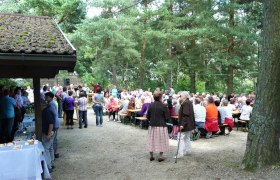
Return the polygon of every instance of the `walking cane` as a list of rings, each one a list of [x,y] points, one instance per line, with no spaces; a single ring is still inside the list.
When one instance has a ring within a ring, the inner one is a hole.
[[[176,156],[175,161],[176,164],[177,162],[177,160],[179,148],[181,135],[181,129],[179,125],[179,139],[178,143]]]

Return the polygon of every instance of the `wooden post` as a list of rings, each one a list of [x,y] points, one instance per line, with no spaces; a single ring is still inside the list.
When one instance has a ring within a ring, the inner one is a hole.
[[[34,78],[33,79],[34,96],[34,100],[35,116],[35,120],[36,118],[35,124],[35,128],[36,138],[39,140],[43,139],[42,138],[42,123],[41,112],[40,95],[40,78],[36,78],[38,77]]]

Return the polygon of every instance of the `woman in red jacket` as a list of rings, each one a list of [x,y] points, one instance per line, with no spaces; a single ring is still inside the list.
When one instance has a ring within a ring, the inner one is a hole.
[[[217,133],[219,131],[218,120],[218,110],[215,104],[214,105],[214,100],[212,96],[209,96],[207,101],[206,112],[206,116],[205,127],[204,127],[207,132],[206,138],[210,138],[212,135],[212,133]]]

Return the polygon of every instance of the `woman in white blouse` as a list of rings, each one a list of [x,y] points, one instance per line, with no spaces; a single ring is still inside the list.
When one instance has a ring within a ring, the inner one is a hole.
[[[243,106],[241,110],[240,120],[244,120],[248,121],[250,120],[250,116],[252,113],[252,109],[253,109],[250,105],[251,101],[249,99],[247,100],[246,101],[246,106]]]

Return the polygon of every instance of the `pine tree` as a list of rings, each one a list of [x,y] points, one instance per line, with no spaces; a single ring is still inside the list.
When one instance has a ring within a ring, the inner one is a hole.
[[[264,13],[261,55],[260,73],[258,78],[257,93],[256,100],[254,104],[253,115],[250,121],[250,127],[247,142],[246,151],[243,160],[244,168],[248,169],[259,168],[268,165],[274,164],[280,161],[279,145],[280,129],[280,121],[278,112],[280,108],[279,101],[280,99],[278,94],[280,89],[278,85],[280,81],[279,77],[280,73],[279,67],[280,63],[279,58],[279,43],[278,39],[280,38],[278,28],[280,24],[279,20],[280,16],[280,1],[274,0],[264,1]]]

